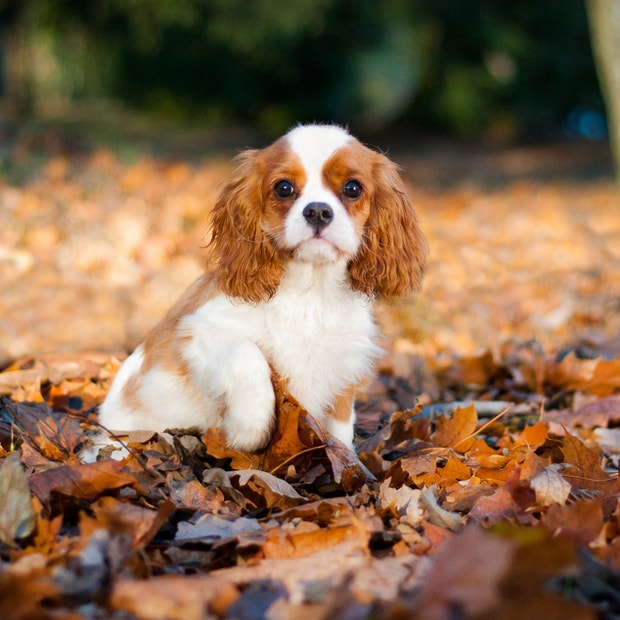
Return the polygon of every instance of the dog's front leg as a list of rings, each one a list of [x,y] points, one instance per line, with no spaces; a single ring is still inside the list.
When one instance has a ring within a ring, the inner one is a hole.
[[[194,353],[189,359],[194,381],[198,388],[210,398],[220,403],[222,416],[221,424],[229,444],[236,449],[248,451],[255,451],[263,447],[268,443],[275,421],[275,398],[271,378],[271,369],[261,350],[253,343],[248,340],[227,336],[224,332],[215,336],[212,332],[204,343],[195,342]]]

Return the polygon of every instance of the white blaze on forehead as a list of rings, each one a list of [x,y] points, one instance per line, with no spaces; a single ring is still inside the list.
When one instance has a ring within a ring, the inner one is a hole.
[[[336,126],[306,125],[294,128],[286,136],[288,142],[307,172],[320,174],[324,164],[334,152],[343,147],[352,137],[343,129]]]
[[[326,186],[323,175],[326,163],[336,152],[354,139],[343,129],[336,126],[307,125],[297,127],[288,133],[285,138],[296,159],[305,171],[303,185],[296,189],[297,196],[286,217],[284,240],[287,247],[295,249],[295,256],[298,260],[315,263],[333,262],[344,256],[350,257],[356,252],[360,241],[352,222],[339,196],[334,193],[333,189]],[[328,225],[319,233],[308,221],[304,214],[305,207],[314,202],[326,203],[332,209],[333,217]]]

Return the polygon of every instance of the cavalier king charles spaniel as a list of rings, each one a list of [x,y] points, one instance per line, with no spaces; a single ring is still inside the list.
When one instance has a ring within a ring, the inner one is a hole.
[[[221,427],[232,448],[255,452],[268,444],[276,415],[272,373],[287,380],[287,390],[311,414],[350,449],[353,445],[354,401],[355,389],[367,380],[382,352],[371,310],[373,299],[398,297],[420,286],[428,246],[395,165],[385,156],[367,148],[345,130],[336,126],[309,125],[296,127],[267,148],[240,153],[231,177],[224,183],[212,214],[212,236],[209,247],[215,267],[193,284],[121,367],[100,410],[99,421],[104,428],[118,431]]]

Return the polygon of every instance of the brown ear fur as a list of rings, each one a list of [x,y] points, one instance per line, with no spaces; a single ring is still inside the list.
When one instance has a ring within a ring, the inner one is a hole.
[[[263,214],[262,185],[263,166],[260,151],[250,150],[239,155],[236,160],[236,167],[231,176],[225,183],[216,202],[212,215],[212,235],[210,243],[211,259],[218,263],[217,282],[220,290],[227,295],[240,298],[249,302],[257,302],[268,299],[275,294],[283,272],[284,267],[274,246],[263,230],[262,223]]]
[[[403,182],[398,173],[396,165],[383,155],[375,153],[376,161],[374,169],[376,191],[368,220],[365,225],[361,249],[349,266],[350,283],[354,289],[376,298],[390,298],[397,297],[418,289],[421,285],[425,261],[428,253],[427,241],[420,228],[419,219],[408,198]]]

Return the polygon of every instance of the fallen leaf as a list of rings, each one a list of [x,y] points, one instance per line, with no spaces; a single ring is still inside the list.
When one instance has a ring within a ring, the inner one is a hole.
[[[123,464],[116,461],[101,461],[95,463],[76,465],[63,465],[41,472],[33,474],[29,479],[30,487],[42,502],[47,502],[52,493],[59,493],[67,496],[91,500],[108,491],[124,487],[136,485],[136,479],[132,474],[122,471]]]
[[[436,487],[432,486],[422,489],[420,499],[420,503],[426,512],[428,520],[434,524],[445,528],[451,531],[457,531],[463,526],[463,518],[458,514],[445,509],[439,506],[436,495]]]
[[[475,441],[474,434],[476,430],[478,419],[474,405],[472,404],[466,407],[458,407],[455,411],[452,417],[438,417],[436,425],[436,429],[432,436],[433,443],[437,446],[448,447],[452,447],[461,452],[465,452],[472,446]]]
[[[176,542],[184,542],[190,540],[202,540],[206,539],[211,540],[232,537],[242,532],[256,532],[261,531],[260,525],[256,519],[241,517],[232,518],[227,519],[222,516],[210,514],[201,514],[196,521],[182,521],[178,524],[175,539]]]
[[[539,422],[532,426],[526,426],[519,436],[515,441],[515,446],[525,445],[534,450],[545,443],[548,437],[547,425],[542,422]]]
[[[28,477],[21,464],[18,452],[13,452],[4,459],[0,467],[0,518],[0,541],[12,547],[16,540],[29,536],[33,532],[36,521],[36,516],[32,506],[30,490],[28,483]]]
[[[568,499],[572,487],[553,466],[547,466],[529,479],[530,487],[535,491],[537,503],[544,506],[548,506],[552,504],[557,504],[564,505]]]
[[[239,595],[238,589],[228,581],[212,576],[170,575],[154,576],[148,580],[123,580],[116,582],[109,599],[111,608],[119,612],[124,612],[142,620],[159,620],[163,618],[170,620],[203,620],[209,611],[216,616],[222,616]]]
[[[515,545],[509,541],[490,535],[475,527],[467,527],[461,534],[450,537],[433,558],[431,567],[424,580],[419,596],[415,599],[414,608],[416,615],[421,618],[449,618],[452,610],[458,609],[464,617],[473,617],[491,609],[501,601],[499,586],[502,578],[509,566],[515,551]]]
[[[232,483],[233,487],[238,489],[256,508],[285,509],[303,503],[308,500],[302,496],[287,482],[267,472],[259,470],[241,470],[229,473],[229,479]]]
[[[163,501],[157,509],[148,508],[110,497],[102,497],[91,504],[92,517],[82,512],[79,525],[81,535],[88,539],[94,531],[102,528],[112,534],[125,534],[132,543],[133,548],[141,548],[147,545],[167,521],[169,516],[174,509],[174,505],[168,501]]]
[[[170,499],[177,508],[188,510],[203,510],[213,512],[219,512],[223,505],[224,501],[224,493],[216,486],[212,485],[206,486],[202,484],[197,480],[176,480],[171,476],[167,482],[167,485],[170,491]]]
[[[543,525],[555,536],[561,536],[575,542],[579,545],[586,545],[595,539],[599,534],[603,526],[603,512],[601,500],[580,500],[571,504],[565,505],[554,504],[545,512],[542,518]]]
[[[402,486],[398,488],[391,488],[391,481],[388,477],[380,486],[377,501],[377,507],[388,514],[392,514],[398,517],[408,525],[413,528],[417,527],[421,522],[424,517],[424,512],[423,507],[420,503],[421,493],[420,489],[412,489],[406,486]]]
[[[272,528],[269,532],[262,552],[265,558],[301,558],[321,552],[345,543],[356,548],[358,553],[368,554],[369,533],[360,520],[353,515],[345,515],[336,519],[326,527],[321,527],[309,522],[304,522],[285,528]]]
[[[0,616],[9,620],[25,620],[31,618],[43,620],[52,620],[51,616],[46,608],[50,602],[58,599],[58,593],[56,588],[48,579],[40,575],[44,571],[38,570],[26,575],[15,574],[5,571],[0,571]]]
[[[559,362],[550,363],[546,370],[546,380],[554,386],[576,390],[586,390],[592,394],[603,397],[609,396],[615,392],[620,384],[620,360],[616,359],[611,360],[597,359],[578,359],[574,352],[570,352]]]
[[[618,491],[618,477],[607,474],[601,467],[601,456],[597,450],[586,446],[581,440],[569,432],[565,433],[562,450],[567,466],[561,474],[571,483],[574,489],[594,491],[606,498],[608,504],[613,504],[613,498]]]
[[[513,496],[512,489],[505,483],[490,494],[480,496],[473,505],[469,513],[469,518],[482,523],[496,523],[505,518],[509,518],[521,512],[521,508]]]

